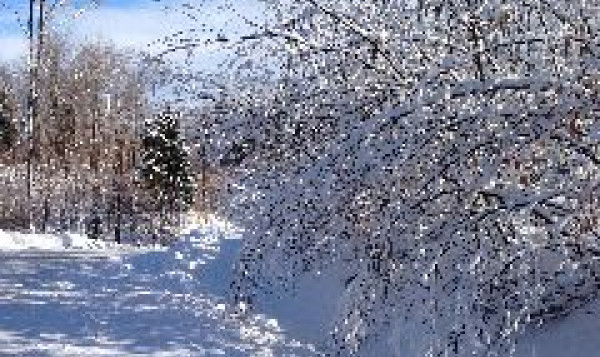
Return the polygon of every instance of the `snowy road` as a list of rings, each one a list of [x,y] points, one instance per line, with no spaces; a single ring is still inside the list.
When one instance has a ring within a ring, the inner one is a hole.
[[[248,356],[320,356],[312,346],[289,338],[278,326],[277,321],[261,315],[255,315],[241,320],[228,313],[225,295],[228,278],[226,273],[240,241],[213,239],[211,244],[199,236],[192,252],[186,244],[165,252],[151,252],[123,258],[102,258],[100,253],[93,256],[54,253],[47,255],[4,253],[0,263],[0,356],[223,356],[227,357]]]

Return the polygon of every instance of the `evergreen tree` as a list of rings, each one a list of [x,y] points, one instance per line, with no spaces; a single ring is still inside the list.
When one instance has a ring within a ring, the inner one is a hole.
[[[143,157],[142,176],[148,188],[153,192],[156,206],[163,214],[167,209],[170,213],[183,211],[189,207],[193,199],[193,180],[187,151],[185,149],[178,130],[179,126],[179,116],[168,108],[167,110],[155,116],[154,120],[147,122],[146,132],[143,141]]]
[[[8,95],[7,90],[0,89],[0,145],[4,148],[10,148],[16,139],[17,133],[16,128],[12,120],[13,118],[13,111],[10,104],[9,93]]]

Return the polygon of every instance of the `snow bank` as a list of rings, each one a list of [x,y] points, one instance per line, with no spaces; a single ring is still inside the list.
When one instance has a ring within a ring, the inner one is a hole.
[[[346,291],[344,282],[347,275],[345,266],[339,264],[330,266],[326,269],[301,276],[294,283],[293,289],[289,291],[273,291],[267,295],[259,294],[256,304],[256,311],[276,319],[282,329],[292,336],[312,343],[323,348],[327,347],[332,341],[333,324],[338,317],[340,303]]]
[[[600,308],[600,298],[578,309],[571,314],[558,321],[545,324],[539,329],[526,332],[517,342],[514,357],[588,357],[600,355]]]
[[[25,250],[49,250],[54,251],[68,249],[80,250],[99,249],[104,249],[115,244],[113,243],[89,239],[85,236],[80,234],[29,234],[17,232],[0,231],[0,250],[12,251]]]
[[[166,249],[160,245],[146,246],[140,247],[135,244],[117,244],[116,242],[93,239],[81,234],[74,233],[44,234],[23,233],[19,232],[0,230],[0,254],[7,254],[12,255],[16,254],[20,256],[33,254],[35,256],[61,256],[65,254],[74,256],[79,254],[90,255],[102,255],[119,256],[125,254],[159,251],[163,251]]]

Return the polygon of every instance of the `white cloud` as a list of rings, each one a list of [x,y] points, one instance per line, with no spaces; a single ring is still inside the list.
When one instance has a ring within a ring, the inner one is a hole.
[[[203,41],[210,38],[215,38],[220,28],[226,33],[241,29],[243,21],[230,14],[217,8],[219,2],[215,1],[201,10],[203,12],[195,11],[191,13],[195,18],[193,19],[182,11],[183,7],[174,5],[169,11],[164,10],[164,6],[157,3],[155,5],[138,8],[133,7],[123,8],[100,8],[89,14],[73,27],[74,32],[84,37],[97,36],[111,40],[119,46],[145,50],[151,53],[158,53],[166,48],[163,39],[179,31],[188,33],[187,37],[192,37],[199,41]],[[240,2],[240,12],[247,16],[258,13],[260,6],[253,6],[254,1]],[[215,44],[196,48],[195,54],[215,54],[221,47]],[[206,28],[216,29],[211,33],[202,33],[198,31],[205,22]],[[184,53],[177,57],[184,57]]]
[[[65,29],[78,40],[86,40],[98,38],[114,42],[117,46],[147,51],[155,54],[165,49],[166,45],[159,40],[178,31],[187,31],[191,29],[200,29],[202,23],[215,29],[225,29],[226,33],[243,28],[242,20],[218,8],[220,1],[211,1],[199,11],[191,11],[196,18],[192,19],[183,11],[184,7],[176,4],[184,0],[166,0],[159,3],[155,2],[148,2],[145,6],[113,7],[102,7],[90,10],[75,18],[71,15],[62,17],[59,27]],[[18,34],[0,34],[0,60],[10,60],[26,54],[26,39]],[[218,52],[221,47],[213,45],[196,47],[194,58],[207,62],[215,60],[210,58],[223,58]],[[260,16],[260,7],[256,1],[241,1],[238,11],[246,16]],[[210,34],[202,34],[197,31],[191,33],[200,41],[216,37],[217,31]],[[183,59],[187,54],[182,51],[175,55],[172,59]],[[171,10],[165,11],[165,3],[171,4]],[[147,45],[153,43],[152,47]]]
[[[17,59],[21,56],[25,56],[27,52],[27,43],[24,37],[20,37],[16,35],[12,36],[8,36],[0,37],[0,61],[12,61]]]
[[[84,18],[80,18],[81,22],[73,30],[80,36],[85,37],[93,37],[97,36],[109,39],[115,42],[118,46],[131,47],[142,49],[149,43],[166,34],[173,32],[173,23],[178,24],[182,19],[177,19],[172,15],[167,14],[159,9],[136,9],[128,8],[122,9],[109,8],[105,9],[98,9]]]

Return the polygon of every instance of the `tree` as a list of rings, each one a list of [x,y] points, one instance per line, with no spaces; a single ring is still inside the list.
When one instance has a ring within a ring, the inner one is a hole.
[[[280,154],[259,146],[241,162],[236,205],[222,205],[229,217],[247,228],[235,285],[243,296],[252,296],[296,276],[337,264],[347,264],[348,286],[334,334],[335,349],[358,355],[374,340],[407,351],[406,335],[412,330],[415,337],[413,355],[504,355],[524,326],[534,326],[568,312],[597,295],[599,287],[598,238],[598,180],[600,172],[597,131],[598,77],[597,47],[591,35],[598,31],[597,17],[581,14],[594,13],[593,6],[581,1],[569,7],[541,1],[526,5],[504,2],[347,1],[332,6],[316,1],[272,2],[283,17],[249,37],[279,49],[280,58],[290,60],[283,68],[281,103],[261,112],[245,111],[248,129],[259,121],[283,137],[279,140],[265,134]]]
[[[36,172],[40,188],[50,184],[61,189],[42,190],[44,203],[38,207],[48,213],[38,217],[48,217],[47,221],[61,222],[61,229],[80,229],[77,222],[84,221],[86,228],[97,236],[115,233],[114,238],[119,241],[121,229],[134,229],[131,223],[135,214],[132,203],[136,188],[133,172],[138,160],[134,157],[142,142],[139,138],[141,119],[146,111],[145,88],[137,73],[140,69],[137,59],[138,54],[121,50],[107,42],[73,43],[62,34],[50,32],[45,35],[45,41],[40,64],[45,70],[37,76],[37,90],[39,94],[37,109],[40,119],[36,127],[40,150],[39,165]],[[41,227],[53,227],[42,222]],[[125,213],[130,220],[122,219]]]
[[[36,115],[39,119],[35,124],[37,156],[31,162],[35,181],[32,192],[31,208],[22,200],[4,199],[11,212],[32,213],[34,228],[53,231],[94,229],[83,225],[97,226],[98,236],[114,233],[117,241],[121,230],[135,231],[141,227],[135,223],[142,214],[136,207],[139,188],[134,172],[139,163],[138,153],[140,149],[143,119],[149,111],[145,83],[139,74],[143,70],[139,53],[119,49],[107,42],[76,43],[60,32],[45,31],[43,48],[40,52],[40,70],[36,77]],[[7,69],[16,74],[5,76],[14,118],[27,119],[26,106],[17,103],[26,103],[29,91],[24,60]],[[23,191],[27,181],[22,171],[29,155],[26,151],[27,140],[21,140],[13,152],[12,169],[18,173],[6,189],[7,194]],[[20,132],[22,139],[27,132]]]
[[[600,160],[598,146],[598,49],[594,37],[599,27],[597,11],[589,2],[534,1],[526,4],[503,1],[337,1],[334,6],[314,0],[266,1],[277,15],[272,22],[255,22],[238,12],[239,17],[255,31],[235,38],[214,40],[239,45],[237,63],[256,62],[260,46],[271,54],[268,65],[280,65],[274,100],[262,102],[261,93],[249,91],[256,102],[241,107],[229,106],[231,121],[245,129],[226,132],[226,143],[260,142],[239,156],[241,145],[232,144],[234,160],[224,160],[237,168],[236,189],[222,212],[247,229],[234,283],[237,296],[249,301],[262,291],[288,285],[296,276],[343,263],[347,268],[347,291],[340,301],[340,315],[334,330],[334,348],[342,354],[359,355],[373,342],[417,356],[505,355],[524,326],[533,327],[573,310],[599,293],[598,224]],[[180,41],[188,47],[204,45],[198,41]],[[410,350],[407,336],[412,336],[414,349]]]
[[[194,187],[194,181],[190,169],[188,154],[181,139],[179,129],[179,115],[168,109],[155,116],[153,120],[147,122],[146,132],[143,141],[143,153],[141,174],[148,188],[154,193],[153,197],[156,199],[155,206],[162,214],[180,213],[186,210],[192,203]]]
[[[18,138],[18,133],[16,125],[16,111],[12,102],[10,93],[8,89],[0,86],[0,145],[4,151],[11,148]]]

